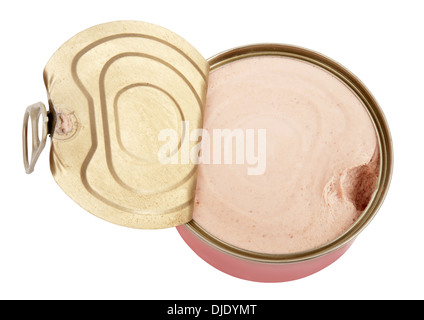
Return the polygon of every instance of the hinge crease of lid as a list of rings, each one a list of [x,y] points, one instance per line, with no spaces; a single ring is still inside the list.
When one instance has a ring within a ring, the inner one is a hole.
[[[50,167],[55,180],[64,191],[83,208],[97,216],[113,223],[129,227],[151,229],[171,227],[186,223],[191,220],[196,182],[196,165],[187,160],[184,154],[199,142],[189,140],[189,132],[202,127],[203,109],[205,102],[209,64],[192,46],[179,36],[161,27],[143,22],[131,21],[117,21],[96,26],[78,34],[63,45],[51,58],[44,71],[44,79],[49,97],[50,109],[55,113],[55,129],[52,135],[50,158]]]

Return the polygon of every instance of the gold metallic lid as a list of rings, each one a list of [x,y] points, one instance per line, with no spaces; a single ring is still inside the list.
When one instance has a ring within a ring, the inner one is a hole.
[[[177,133],[178,146],[163,156],[177,156],[181,160],[182,146],[186,145],[190,150],[198,142],[188,139],[188,130],[201,128],[209,67],[208,62],[184,39],[164,28],[143,22],[129,21],[118,21],[95,26],[78,34],[63,45],[51,58],[44,71],[44,79],[49,98],[52,141],[50,155],[51,172],[59,186],[79,205],[96,216],[116,224],[136,228],[156,229],[181,225],[191,220],[196,179],[196,166],[189,161],[164,164],[160,157],[160,148],[165,144],[158,139],[161,130],[170,129]],[[24,141],[24,156],[27,152],[25,136]],[[27,123],[30,112],[26,112]],[[24,124],[24,134],[28,124]],[[39,146],[35,143],[33,149]]]

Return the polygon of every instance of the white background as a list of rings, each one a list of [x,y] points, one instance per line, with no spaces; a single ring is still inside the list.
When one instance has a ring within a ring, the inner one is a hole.
[[[423,166],[424,110],[423,100],[424,84],[424,1],[264,1],[130,1],[124,0],[106,1],[3,1],[0,10],[1,37],[0,82],[2,113],[1,136],[0,276],[0,299],[424,299],[424,254]],[[23,170],[21,135],[23,114],[26,106],[39,101],[47,102],[42,76],[43,69],[49,58],[61,44],[80,31],[99,23],[127,19],[147,21],[168,28],[186,39],[206,58],[236,46],[264,42],[286,43],[306,47],[322,53],[341,63],[359,77],[373,93],[384,111],[391,129],[395,153],[395,164],[392,182],[387,198],[374,220],[359,236],[347,253],[329,267],[309,277],[287,283],[267,284],[250,282],[231,277],[211,267],[193,253],[182,240],[175,229],[157,230],[138,230],[117,226],[97,218],[82,209],[62,192],[51,176],[48,162],[49,142],[32,175],[26,175]]]

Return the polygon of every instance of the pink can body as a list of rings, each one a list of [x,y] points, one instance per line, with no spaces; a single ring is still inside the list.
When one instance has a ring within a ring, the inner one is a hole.
[[[339,248],[318,257],[297,262],[281,263],[268,263],[250,260],[237,257],[224,252],[212,246],[201,239],[189,230],[185,225],[177,226],[177,230],[183,239],[192,250],[201,258],[209,264],[222,272],[241,279],[259,282],[284,282],[299,279],[315,273],[325,268],[334,262],[346,252],[353,242],[354,238]]]

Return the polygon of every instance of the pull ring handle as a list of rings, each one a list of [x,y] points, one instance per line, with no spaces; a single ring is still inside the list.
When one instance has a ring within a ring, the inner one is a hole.
[[[47,113],[46,108],[43,103],[39,102],[26,108],[24,116],[23,125],[23,131],[22,135],[23,139],[23,158],[25,170],[28,175],[33,172],[36,163],[41,153],[45,146],[47,138],[48,130],[48,117]],[[28,131],[29,119],[31,119],[32,141],[31,157],[29,160],[28,149]],[[39,130],[40,116],[42,125],[41,137],[39,137]]]

